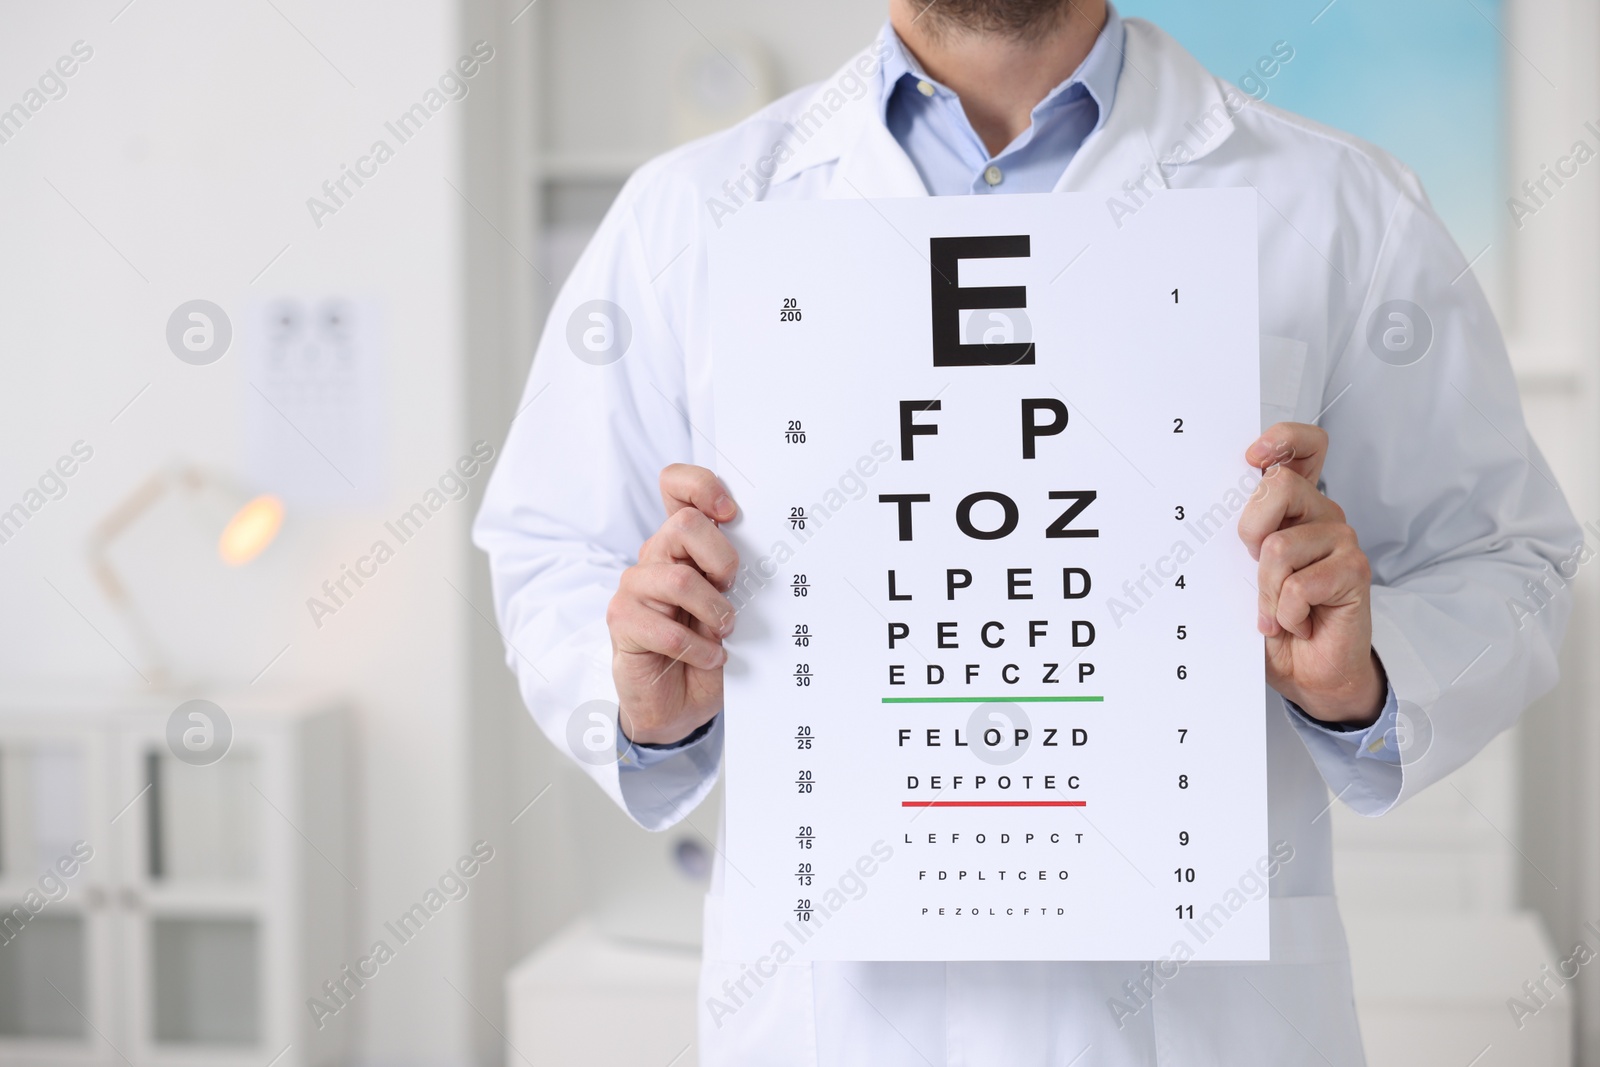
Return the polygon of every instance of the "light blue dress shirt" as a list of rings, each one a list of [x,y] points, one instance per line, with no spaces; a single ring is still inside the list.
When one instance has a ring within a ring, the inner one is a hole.
[[[1032,109],[1030,126],[1000,152],[992,157],[968,120],[957,94],[929,77],[887,22],[880,33],[889,48],[877,78],[881,117],[916,168],[930,195],[1050,193],[1081,146],[1111,112],[1123,63],[1124,27],[1116,9],[1107,3],[1107,23],[1079,68]],[[1391,686],[1377,721],[1367,728],[1344,729],[1311,718],[1289,700],[1283,700],[1291,716],[1315,734],[1307,742],[1335,745],[1347,757],[1399,764],[1401,755],[1397,699]],[[623,769],[645,769],[685,749],[700,747],[710,737],[720,738],[719,717],[680,741],[666,746],[632,745],[618,729],[618,755]]]
[[[1107,23],[1079,68],[1032,109],[1030,126],[992,158],[967,118],[959,98],[952,90],[928,76],[888,23],[880,33],[889,48],[879,75],[880,112],[887,126],[911,160],[931,195],[1051,192],[1081,145],[1110,112],[1123,63],[1124,31],[1120,16],[1107,4]]]

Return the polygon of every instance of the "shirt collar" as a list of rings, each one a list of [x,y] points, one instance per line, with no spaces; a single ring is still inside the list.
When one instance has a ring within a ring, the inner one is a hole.
[[[1108,1],[1106,22],[1090,51],[1078,68],[1068,79],[1057,86],[1032,110],[1035,117],[1057,104],[1077,97],[1071,90],[1080,86],[1095,102],[1099,113],[1094,130],[1104,124],[1113,104],[1123,61],[1125,33],[1122,21],[1113,4]],[[887,21],[880,32],[885,57],[880,68],[878,90],[878,114],[880,119],[886,119],[890,99],[903,80],[909,79],[909,87],[920,81],[929,81],[941,94],[951,91],[929,77]]]

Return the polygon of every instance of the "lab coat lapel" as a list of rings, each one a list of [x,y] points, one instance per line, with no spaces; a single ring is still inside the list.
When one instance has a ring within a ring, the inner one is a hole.
[[[1144,197],[1169,186],[1182,167],[1215,151],[1234,131],[1232,116],[1242,101],[1235,96],[1230,109],[1221,84],[1185,50],[1152,23],[1127,18],[1124,59],[1111,112],[1098,130],[1088,138],[1060,177],[1054,192],[1094,191],[1126,196],[1142,187]]]
[[[853,144],[843,153],[825,194],[826,198],[868,198],[925,197],[929,193],[914,165],[887,127],[875,114],[868,114],[868,121],[861,122]]]
[[[792,155],[778,165],[771,182],[777,186],[812,168],[835,164],[820,193],[823,199],[837,199],[915,197],[929,195],[915,167],[882,120],[875,88],[854,99],[843,98],[837,86],[864,61],[878,62],[870,47],[845,64],[835,76],[820,84],[788,128],[796,145]]]

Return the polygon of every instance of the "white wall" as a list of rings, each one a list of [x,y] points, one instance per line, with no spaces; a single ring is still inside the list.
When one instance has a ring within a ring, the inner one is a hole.
[[[1600,448],[1600,301],[1600,172],[1592,163],[1507,239],[1513,282],[1510,334],[1517,368],[1545,387],[1523,391],[1530,424],[1581,521],[1600,522],[1600,475],[1594,463]],[[1563,958],[1569,955],[1586,922],[1600,921],[1600,726],[1600,661],[1594,654],[1600,635],[1600,586],[1592,562],[1578,576],[1575,617],[1564,652],[1562,687],[1528,714],[1522,729],[1523,816],[1518,838],[1526,859],[1517,866],[1523,900],[1540,911]],[[1511,96],[1508,184],[1536,178],[1580,139],[1596,144],[1585,123],[1600,125],[1600,9],[1586,0],[1512,0],[1507,4],[1505,29],[1515,50],[1506,60]],[[1579,1063],[1600,1065],[1600,985],[1588,974],[1566,992],[1577,1010]]]
[[[503,826],[472,826],[466,807],[464,631],[471,614],[448,583],[467,590],[464,538],[471,502],[449,505],[334,617],[315,629],[303,601],[359,554],[479,436],[464,425],[459,256],[465,210],[446,178],[460,186],[459,105],[449,105],[319,231],[304,201],[383,133],[382,123],[413,103],[458,54],[455,5],[443,2],[313,4],[299,0],[224,5],[191,0],[98,0],[92,3],[7,5],[0,37],[0,107],[8,106],[77,39],[94,48],[62,99],[46,103],[0,151],[0,494],[7,507],[78,438],[92,443],[95,458],[0,551],[0,679],[65,687],[95,684],[141,689],[133,641],[89,579],[82,547],[91,524],[158,465],[178,459],[239,473],[250,393],[240,340],[221,362],[202,368],[179,363],[163,342],[166,317],[181,302],[201,296],[223,305],[238,328],[249,299],[283,293],[367,296],[381,309],[386,331],[380,449],[386,471],[374,505],[293,512],[249,597],[231,603],[187,598],[180,585],[157,587],[168,643],[180,651],[224,632],[239,661],[263,666],[287,645],[260,685],[320,684],[349,694],[358,720],[357,854],[337,858],[361,891],[325,906],[350,908],[363,947],[480,835],[499,845]],[[444,913],[360,994],[357,1017],[339,1016],[365,1062],[461,1063],[475,1016],[444,979],[468,992],[466,914]],[[157,543],[138,568],[176,574],[199,562]]]

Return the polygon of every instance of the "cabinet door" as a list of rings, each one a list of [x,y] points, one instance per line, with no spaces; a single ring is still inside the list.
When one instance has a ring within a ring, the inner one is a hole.
[[[282,1011],[272,994],[286,985],[285,953],[291,941],[284,915],[291,886],[282,869],[288,829],[271,799],[286,792],[275,780],[285,773],[281,738],[273,731],[258,731],[238,720],[226,753],[212,760],[172,743],[160,724],[122,731],[118,758],[126,790],[143,793],[138,818],[129,820],[121,837],[125,857],[119,910],[131,1056],[138,1064],[263,1067],[288,1045]],[[291,1054],[275,1061],[283,1067],[299,1058]]]
[[[76,717],[69,723],[21,714],[0,716],[0,1063],[95,1065],[118,1063],[124,1042],[115,1021],[120,1017],[113,977],[113,931],[108,888],[114,877],[113,819],[120,803],[107,790],[108,752],[99,726]]]

